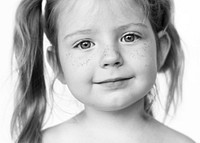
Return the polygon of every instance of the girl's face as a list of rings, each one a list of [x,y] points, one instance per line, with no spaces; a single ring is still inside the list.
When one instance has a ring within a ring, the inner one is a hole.
[[[67,84],[72,94],[86,106],[100,110],[109,111],[119,110],[129,106],[141,99],[150,91],[155,82],[157,72],[156,49],[156,44],[154,34],[148,19],[147,20],[141,8],[132,0],[77,0],[74,2],[65,6],[65,0],[63,0],[58,21],[58,50],[64,82]]]

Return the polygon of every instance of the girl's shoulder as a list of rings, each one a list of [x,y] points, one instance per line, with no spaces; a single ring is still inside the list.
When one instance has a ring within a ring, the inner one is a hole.
[[[55,126],[47,129],[43,131],[43,139],[42,143],[56,143],[54,142],[63,143],[67,143],[65,142],[74,143],[82,143],[84,138],[86,138],[84,135],[84,133],[83,126],[80,125],[75,118],[73,118],[65,122]],[[144,135],[143,142],[146,143],[146,142],[151,143],[195,143],[194,141],[185,135],[168,127],[161,123],[155,120],[154,120],[147,130]]]
[[[57,142],[62,143],[70,142],[74,142],[74,139],[78,138],[77,137],[78,131],[77,133],[78,129],[77,130],[78,126],[74,120],[72,119],[71,119],[67,121],[55,126],[45,129],[42,133],[42,143],[53,143]]]
[[[160,138],[160,142],[175,143],[195,143],[192,139],[185,135],[173,129],[168,127],[161,123],[157,121],[156,123],[155,121],[155,126],[158,126],[156,127],[155,128],[157,133]]]
[[[169,128],[170,129],[166,129],[169,131],[166,131],[165,139],[166,137],[167,139],[165,140],[169,140],[169,142],[174,143],[195,143],[191,138],[179,132]]]

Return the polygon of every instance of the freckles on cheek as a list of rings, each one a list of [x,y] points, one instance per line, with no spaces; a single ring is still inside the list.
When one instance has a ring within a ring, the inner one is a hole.
[[[84,59],[79,57],[80,58],[73,59],[72,61],[72,65],[78,68],[79,67],[84,67],[88,66],[88,65],[91,60],[92,59],[86,58],[88,59]]]
[[[70,65],[74,67],[79,68],[87,67],[89,64],[91,60],[91,58],[89,57],[81,56],[70,53],[67,53],[66,55],[66,59]]]
[[[152,47],[154,46],[147,42],[145,43],[144,43],[138,47],[132,48],[135,49],[131,52],[129,53],[132,55],[130,55],[134,62],[135,61],[136,61],[140,63],[140,65],[142,64],[146,67],[151,66],[153,65],[151,64],[156,62],[155,60],[156,58],[155,47]]]
[[[138,47],[133,47],[133,49],[131,53],[131,57],[134,58],[135,58],[135,60],[139,59],[138,60],[141,58],[145,58],[147,56],[147,52],[146,54],[148,48],[149,48],[147,44],[143,44],[142,46]]]

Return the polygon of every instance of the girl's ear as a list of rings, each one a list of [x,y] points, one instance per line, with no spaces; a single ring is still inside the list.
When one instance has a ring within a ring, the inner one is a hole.
[[[158,71],[160,71],[164,64],[166,60],[166,59],[171,47],[171,40],[167,32],[165,31],[160,31],[158,34],[158,39],[159,45],[158,43],[159,47],[157,48],[160,48],[156,51],[158,51],[158,56],[157,54],[158,58],[157,56],[158,63],[157,61],[158,65]]]
[[[61,69],[62,68],[58,66],[58,61],[57,61],[55,48],[53,46],[49,46],[47,49],[47,60],[50,66],[60,82],[64,84],[66,84],[66,83],[63,73]]]

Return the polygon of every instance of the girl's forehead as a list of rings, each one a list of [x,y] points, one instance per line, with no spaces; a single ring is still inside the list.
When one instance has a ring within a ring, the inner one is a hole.
[[[75,24],[81,25],[84,27],[90,25],[97,24],[104,24],[106,18],[106,21],[110,20],[110,22],[115,21],[116,21],[121,25],[125,24],[128,22],[144,23],[146,18],[142,8],[133,0],[61,0],[59,11],[58,23],[58,27],[62,27],[64,26],[67,28],[71,27],[71,25],[77,25]]]
[[[122,17],[130,14],[139,13],[143,13],[143,9],[133,0],[61,0],[58,8],[61,9],[57,11],[59,11],[59,15],[65,16],[66,17],[70,17],[70,15],[80,14],[84,16],[91,15],[91,16],[97,14],[103,14],[104,12],[109,10],[111,12],[116,15],[122,16]]]

